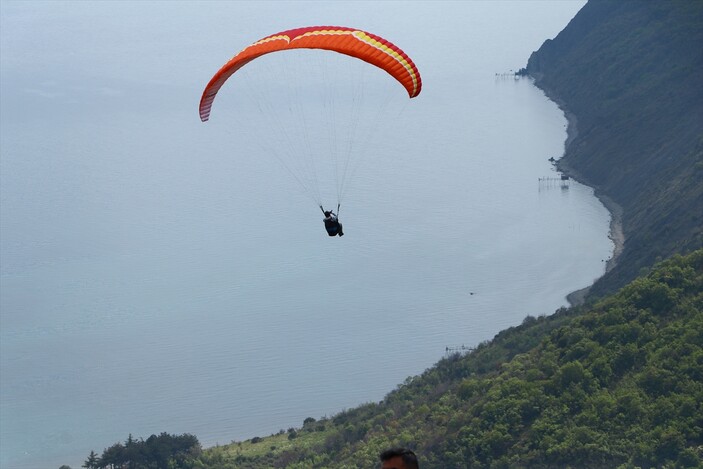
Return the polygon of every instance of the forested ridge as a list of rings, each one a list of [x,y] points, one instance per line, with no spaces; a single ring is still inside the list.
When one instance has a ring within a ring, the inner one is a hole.
[[[625,248],[615,267],[595,284],[585,304],[526,318],[521,325],[505,330],[470,353],[447,356],[419,376],[409,378],[378,403],[368,403],[332,416],[308,418],[299,427],[203,450],[191,435],[133,440],[113,445],[106,457],[91,453],[89,467],[150,468],[168,467],[221,468],[376,468],[379,451],[399,444],[416,450],[423,469],[472,468],[600,468],[703,467],[703,101],[703,0],[591,0],[556,38],[548,41],[531,56],[523,73],[532,76],[538,86],[576,118],[577,132],[559,165],[561,169],[596,188],[598,195],[611,199],[623,209],[622,221],[626,237]],[[188,443],[171,456],[148,445],[171,441]]]

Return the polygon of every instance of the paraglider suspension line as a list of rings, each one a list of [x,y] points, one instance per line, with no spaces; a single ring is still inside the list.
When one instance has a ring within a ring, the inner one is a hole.
[[[341,204],[339,203],[338,202],[337,211],[336,213],[338,217],[339,215],[339,213]],[[319,207],[323,213],[324,215],[325,211],[322,205],[319,205]]]

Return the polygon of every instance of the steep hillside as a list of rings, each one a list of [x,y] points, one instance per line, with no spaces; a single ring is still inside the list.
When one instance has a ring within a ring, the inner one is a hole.
[[[595,284],[593,292],[599,295],[613,291],[635,277],[640,270],[674,253],[685,253],[702,246],[703,237],[703,1],[697,0],[591,0],[555,39],[546,41],[530,58],[525,70],[546,93],[577,118],[577,133],[559,164],[561,169],[590,185],[622,207],[625,247],[616,267]]]
[[[407,381],[378,404],[369,404],[320,421],[308,419],[302,428],[283,431],[279,434],[206,450],[194,467],[205,468],[374,468],[378,452],[392,445],[406,445],[416,449],[424,469],[509,467],[516,468],[691,467],[703,466],[703,264],[703,249],[684,258],[676,256],[593,307],[564,310],[550,317],[527,318],[522,325],[505,331],[467,356],[450,356],[420,376]]]

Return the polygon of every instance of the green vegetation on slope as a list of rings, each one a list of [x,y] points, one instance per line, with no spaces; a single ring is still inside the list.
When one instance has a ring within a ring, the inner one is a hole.
[[[591,0],[555,39],[546,41],[530,58],[524,72],[534,77],[538,86],[578,118],[578,134],[559,163],[561,168],[594,187],[624,208],[623,229],[627,239],[623,253],[616,267],[594,285],[592,292],[598,296],[613,291],[631,280],[656,261],[677,253],[689,252],[703,246],[703,85],[703,0]]]
[[[422,375],[408,380],[380,403],[365,405],[321,421],[308,420],[303,428],[267,437],[205,450],[195,467],[204,468],[373,468],[379,451],[398,443],[416,449],[425,468],[494,467],[703,467],[703,249],[684,257],[676,256],[614,294],[589,307],[562,310],[551,317],[527,318],[521,326],[504,331],[469,355],[446,358]]]
[[[196,437],[190,434],[176,435],[170,435],[165,432],[158,435],[152,435],[146,440],[133,438],[131,433],[124,444],[117,443],[104,450],[100,457],[93,451],[89,454],[82,467],[89,469],[121,468],[138,469],[171,469],[192,467],[195,459],[201,452],[201,447]]]

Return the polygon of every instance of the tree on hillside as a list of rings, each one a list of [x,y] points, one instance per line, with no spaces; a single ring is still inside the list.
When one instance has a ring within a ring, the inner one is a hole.
[[[92,450],[88,457],[84,463],[81,467],[88,469],[97,469],[99,468],[100,460],[97,454],[93,451]]]
[[[136,440],[130,435],[124,444],[118,443],[104,450],[102,457],[98,458],[93,450],[82,467],[90,469],[187,469],[193,466],[193,460],[201,453],[201,447],[196,437],[190,434],[172,435],[164,432],[159,435],[151,435],[146,441],[142,439]]]

